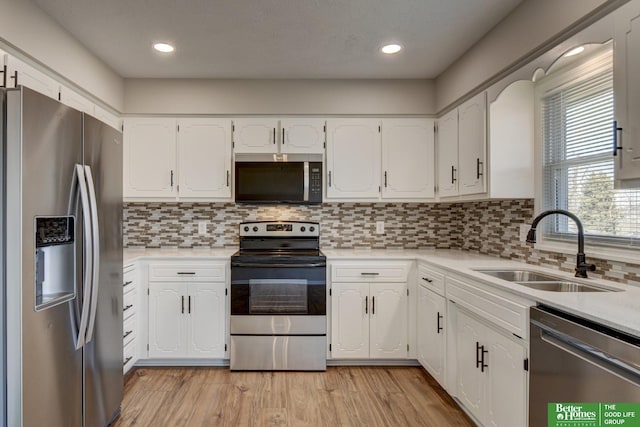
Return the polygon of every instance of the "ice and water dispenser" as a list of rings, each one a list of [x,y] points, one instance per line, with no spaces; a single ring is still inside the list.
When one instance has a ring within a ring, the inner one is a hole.
[[[35,311],[41,310],[74,299],[76,290],[76,265],[75,220],[74,216],[62,216],[58,217],[35,217]]]

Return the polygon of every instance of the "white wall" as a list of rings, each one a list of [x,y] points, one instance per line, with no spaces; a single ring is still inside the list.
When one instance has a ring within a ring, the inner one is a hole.
[[[436,109],[440,112],[477,87],[507,68],[568,28],[603,4],[613,2],[609,0],[525,0],[517,8],[495,27],[436,79]]]
[[[11,53],[26,54],[55,73],[83,89],[107,105],[118,111],[122,111],[124,90],[123,79],[87,49],[83,45],[43,12],[29,0],[0,0],[0,47]]]
[[[229,80],[139,79],[125,79],[124,113],[130,114],[306,114],[329,115],[333,114],[410,115],[435,115],[435,99],[434,82],[430,80],[247,80]]]

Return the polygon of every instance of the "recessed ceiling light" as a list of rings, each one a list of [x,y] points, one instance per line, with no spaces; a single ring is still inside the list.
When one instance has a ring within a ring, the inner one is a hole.
[[[402,46],[401,46],[397,44],[390,44],[383,46],[381,49],[382,52],[386,54],[394,54],[402,50]]]
[[[570,57],[581,53],[585,50],[584,46],[579,46],[577,47],[572,49],[563,55],[565,57]]]
[[[173,46],[167,43],[159,42],[161,43],[154,43],[153,48],[158,51],[164,53],[169,53],[174,51],[175,50]]]

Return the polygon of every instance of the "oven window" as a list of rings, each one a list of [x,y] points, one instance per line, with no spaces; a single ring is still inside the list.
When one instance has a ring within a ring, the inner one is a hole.
[[[306,280],[266,279],[254,279],[249,281],[250,292],[249,303],[249,310],[250,314],[272,314],[295,313],[305,313],[308,311],[307,296],[308,285]]]

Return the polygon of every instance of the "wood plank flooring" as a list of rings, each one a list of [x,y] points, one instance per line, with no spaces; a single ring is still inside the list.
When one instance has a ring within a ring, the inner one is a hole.
[[[121,417],[114,423],[114,427],[135,426],[357,426],[470,426],[474,425],[439,385],[420,367],[329,367],[326,372],[232,372],[225,368],[198,367],[194,368],[139,368],[129,376],[125,384],[125,391]]]

